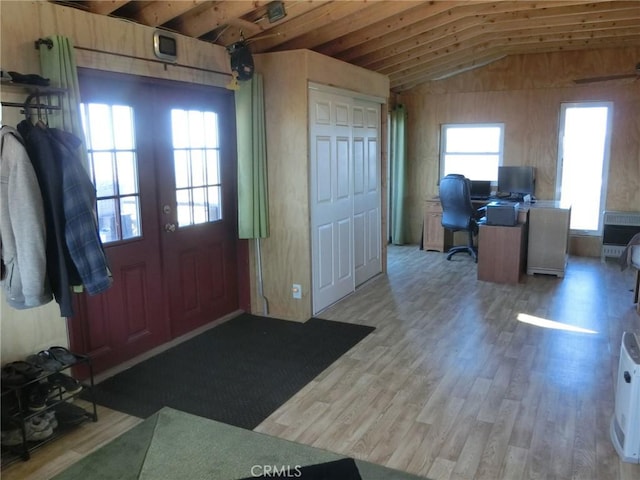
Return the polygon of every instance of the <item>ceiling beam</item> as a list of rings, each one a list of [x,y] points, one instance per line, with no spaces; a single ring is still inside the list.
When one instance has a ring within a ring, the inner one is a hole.
[[[269,29],[268,35],[252,44],[252,51],[255,53],[270,51],[279,45],[290,40],[306,34],[316,29],[331,25],[343,18],[347,17],[367,8],[371,4],[363,0],[356,0],[352,1],[339,1],[329,2],[311,10],[306,13],[276,27]]]
[[[567,9],[575,4],[584,12],[584,1],[573,2],[567,1],[548,1],[546,2],[504,2],[484,4],[479,5],[475,3],[458,6],[415,24],[407,25],[399,28],[387,29],[382,26],[378,26],[367,29],[372,37],[376,38],[376,42],[367,42],[359,46],[355,46],[339,52],[335,52],[331,55],[344,61],[365,64],[366,60],[361,57],[371,54],[375,57],[380,50],[392,47],[396,50],[388,55],[391,56],[414,47],[434,37],[455,35],[459,30],[484,23],[492,24],[502,13],[505,17],[511,15],[533,16],[537,10],[547,12],[555,8]],[[626,6],[632,5],[628,1]]]
[[[629,8],[618,11],[611,12],[606,16],[596,13],[567,15],[543,20],[539,18],[535,21],[524,19],[518,19],[510,20],[511,16],[506,17],[502,16],[489,18],[489,23],[479,23],[471,19],[465,19],[455,25],[456,34],[449,33],[449,28],[432,30],[427,35],[435,37],[430,40],[425,36],[421,36],[420,46],[415,47],[415,43],[401,43],[353,61],[358,65],[378,71],[383,71],[393,69],[395,65],[432,53],[439,54],[444,49],[452,48],[461,42],[468,41],[473,42],[476,37],[488,33],[501,34],[506,38],[520,31],[534,31],[542,37],[558,32],[579,31],[602,28],[598,26],[605,23],[627,22],[640,23],[640,8],[633,8],[629,3]]]
[[[108,15],[112,13],[129,2],[120,0],[91,0],[83,2],[83,5],[92,13],[104,15]]]
[[[158,1],[150,2],[142,8],[132,18],[142,24],[156,27],[164,24],[206,2],[203,0],[183,0],[170,2],[164,1]]]
[[[266,5],[270,1],[259,1],[227,1],[205,2],[202,7],[193,9],[177,18],[171,23],[171,27],[182,34],[193,37],[198,38],[209,32],[217,28],[228,25],[233,21],[239,19],[259,7]]]
[[[443,65],[441,74],[438,74],[437,70],[431,69],[425,71],[423,76],[419,75],[413,78],[402,77],[391,79],[390,86],[391,90],[397,93],[403,91],[409,90],[425,83],[451,77],[486,65],[510,55],[533,54],[539,54],[553,52],[616,48],[621,46],[619,39],[596,39],[587,45],[583,44],[577,44],[569,45],[562,43],[552,46],[548,45],[533,47],[525,53],[518,51],[504,50],[500,46],[487,50],[482,54],[476,55],[474,60],[470,62],[460,62],[456,64]],[[637,45],[640,40],[640,35],[633,38],[628,38],[629,46]],[[633,72],[631,67],[629,73]],[[621,72],[611,72],[614,73],[623,73]]]
[[[430,80],[452,75],[467,65],[477,62],[481,64],[486,56],[540,53],[558,51],[605,48],[623,44],[630,46],[637,45],[640,40],[640,32],[637,28],[631,32],[627,29],[621,29],[623,32],[615,32],[608,36],[594,37],[588,34],[578,35],[571,39],[561,38],[549,39],[544,42],[535,41],[535,38],[523,39],[513,42],[509,45],[505,45],[500,37],[493,38],[489,35],[475,43],[467,43],[445,56],[414,64],[410,67],[395,72],[389,76],[391,84],[396,86],[421,83]]]
[[[363,26],[353,33],[334,40],[318,47],[315,51],[332,57],[356,47],[372,42],[376,43],[388,36],[390,32],[394,32],[399,30],[410,31],[412,27],[423,31],[422,24],[432,18],[439,16],[448,16],[450,11],[458,6],[467,5],[469,1],[449,1],[447,2],[416,2],[420,5],[408,11],[375,24]]]
[[[541,41],[537,36],[525,37],[512,41],[507,45],[501,36],[487,34],[477,38],[475,42],[467,42],[459,45],[445,53],[420,60],[404,68],[395,70],[389,77],[390,79],[407,78],[417,75],[422,75],[426,68],[434,73],[434,65],[444,69],[451,67],[452,63],[460,62],[460,58],[471,58],[475,60],[475,56],[482,54],[486,50],[490,51],[495,48],[502,48],[504,52],[511,54],[516,53],[521,54],[539,52],[541,48],[548,48],[551,52],[562,46],[569,50],[585,46],[596,41],[613,40],[623,41],[624,38],[629,38],[631,42],[640,38],[640,31],[636,30],[620,29],[620,32],[613,32],[599,37],[595,37],[587,32],[581,35],[577,34],[571,38],[561,35]],[[432,74],[427,77],[432,78]]]
[[[263,38],[263,32],[265,37],[268,35],[273,37],[282,35],[279,25],[288,25],[295,19],[304,15],[313,10],[318,8],[324,4],[331,2],[328,0],[314,0],[303,2],[285,2],[285,10],[287,14],[285,18],[273,24],[269,23],[267,18],[255,21],[259,25],[262,31],[256,35]],[[216,43],[223,45],[228,45],[236,42],[241,39],[240,30],[236,28],[229,28],[222,33]],[[252,39],[252,51],[257,52],[260,47],[258,41],[261,39]],[[247,38],[246,34],[243,35]]]
[[[277,45],[274,49],[277,51],[292,50],[303,48],[313,49],[318,46],[354,32],[365,26],[377,23],[411,9],[415,8],[416,1],[385,1],[387,2],[370,3],[367,7],[356,12],[348,16],[345,16],[323,27],[315,28],[303,34]]]
[[[627,47],[639,48],[640,16],[639,0],[377,0],[287,0],[283,2],[287,15],[274,23],[268,21],[267,7],[273,0],[246,0],[212,1],[199,0],[135,1],[114,0],[66,1],[48,0],[54,3],[94,13],[132,21],[155,28],[164,28],[204,41],[226,46],[243,39],[248,42],[253,53],[300,49],[308,49],[389,76],[394,89],[406,88],[438,78],[443,78],[488,64],[508,55],[584,49]]]

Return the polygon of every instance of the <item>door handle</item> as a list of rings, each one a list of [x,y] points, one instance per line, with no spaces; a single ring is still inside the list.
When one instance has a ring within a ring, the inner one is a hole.
[[[165,231],[168,232],[175,232],[176,228],[176,225],[173,223],[166,223],[164,227]]]

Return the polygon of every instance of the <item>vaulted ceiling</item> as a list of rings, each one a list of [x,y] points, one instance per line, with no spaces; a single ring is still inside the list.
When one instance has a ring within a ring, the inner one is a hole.
[[[640,46],[640,1],[567,0],[507,1],[402,1],[360,0],[338,1],[311,0],[275,2],[271,1],[139,1],[105,0],[53,2],[99,14],[127,19],[144,25],[161,28],[223,46],[227,46],[244,39],[253,54],[295,49],[309,49],[389,76],[392,90],[399,92],[428,81],[449,77],[487,64],[509,55],[560,51]],[[634,75],[635,65],[630,65],[627,72],[606,72],[612,75]],[[286,14],[282,19],[276,19],[282,7]]]

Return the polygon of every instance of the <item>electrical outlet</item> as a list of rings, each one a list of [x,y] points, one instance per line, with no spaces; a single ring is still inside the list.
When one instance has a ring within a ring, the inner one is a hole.
[[[293,284],[292,287],[292,297],[295,299],[301,299],[302,297],[302,292],[301,285],[297,284]]]

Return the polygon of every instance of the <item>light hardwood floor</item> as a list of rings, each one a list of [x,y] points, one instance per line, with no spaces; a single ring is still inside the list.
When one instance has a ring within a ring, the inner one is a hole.
[[[388,275],[377,277],[319,316],[323,318],[375,326],[376,330],[266,419],[256,430],[438,480],[453,479],[541,479],[634,480],[640,477],[640,466],[621,462],[609,439],[609,423],[614,409],[614,388],[622,331],[640,331],[640,319],[632,303],[633,274],[629,271],[622,272],[614,262],[602,263],[597,259],[571,257],[565,279],[526,276],[520,285],[502,285],[476,281],[476,264],[460,253],[449,263],[443,254],[419,251],[416,246],[390,247]],[[32,460],[12,466],[1,473],[4,479],[45,479],[140,421],[135,418],[100,408],[98,424],[86,424],[71,435],[34,453]],[[519,313],[582,328],[586,332],[573,332],[532,325],[518,320]]]

